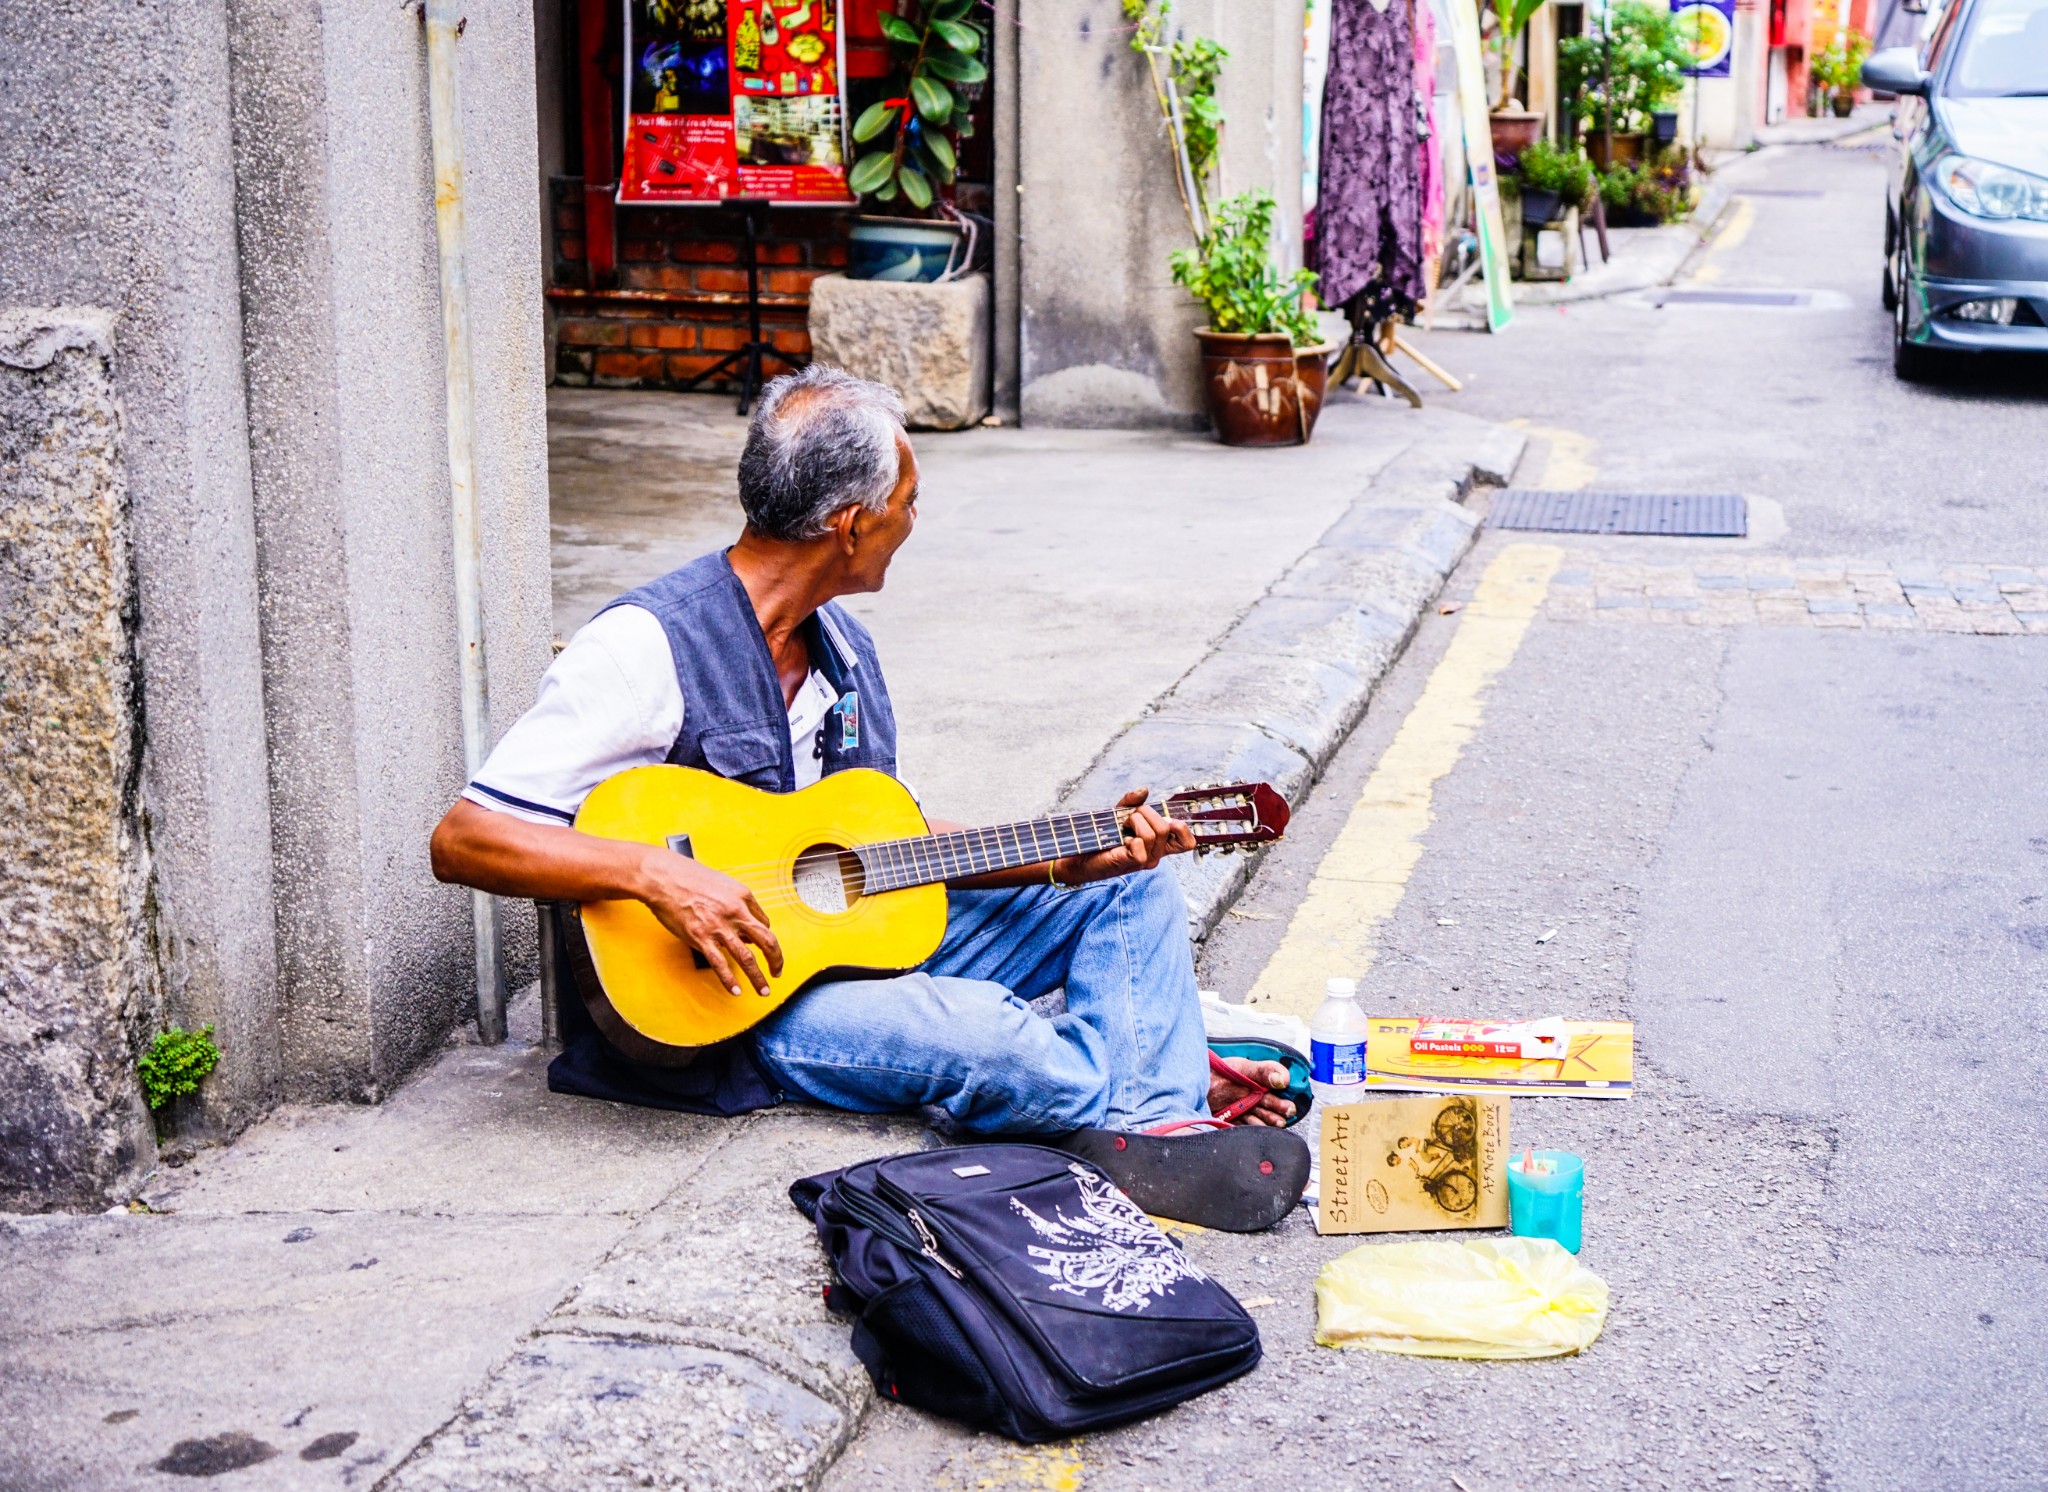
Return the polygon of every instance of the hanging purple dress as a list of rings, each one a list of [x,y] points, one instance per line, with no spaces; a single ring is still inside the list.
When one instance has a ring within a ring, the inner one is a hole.
[[[1317,293],[1325,306],[1346,306],[1355,325],[1369,326],[1387,317],[1408,315],[1424,295],[1421,153],[1418,149],[1418,114],[1410,0],[1393,0],[1380,12],[1367,0],[1332,0],[1332,24],[1322,112],[1319,176],[1311,267],[1321,275]]]

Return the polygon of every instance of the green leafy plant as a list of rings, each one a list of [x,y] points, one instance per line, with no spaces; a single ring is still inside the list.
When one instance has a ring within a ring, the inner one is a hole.
[[[175,1099],[196,1092],[200,1084],[217,1066],[223,1054],[212,1038],[213,1027],[209,1024],[193,1032],[175,1026],[158,1035],[138,1063],[138,1071],[149,1110],[158,1112]]]
[[[1517,78],[1516,45],[1530,20],[1541,7],[1545,0],[1493,0],[1493,12],[1496,23],[1491,38],[1499,63],[1499,92],[1493,107],[1497,110],[1506,108],[1514,93],[1513,85]]]
[[[1595,186],[1595,174],[1590,161],[1579,150],[1560,147],[1545,139],[1539,139],[1519,155],[1514,173],[1524,189],[1555,192],[1566,206],[1584,208],[1590,200]]]
[[[884,8],[878,18],[897,66],[891,82],[901,93],[870,105],[855,121],[852,133],[857,146],[883,142],[880,147],[859,156],[849,174],[849,188],[858,195],[892,203],[899,195],[920,211],[931,207],[937,185],[951,184],[957,170],[956,140],[973,133],[969,113],[974,91],[987,80],[983,30],[966,20],[975,0],[909,0],[911,17]]]
[[[1271,261],[1271,233],[1276,204],[1271,193],[1258,190],[1230,198],[1216,205],[1209,231],[1198,239],[1197,247],[1175,251],[1168,260],[1174,281],[1190,290],[1208,309],[1210,330],[1245,335],[1285,332],[1296,346],[1315,346],[1323,339],[1314,317],[1303,307],[1302,297],[1317,281],[1315,273],[1301,268],[1283,276]]]
[[[1631,211],[1655,217],[1660,222],[1676,222],[1692,211],[1693,201],[1691,162],[1683,148],[1674,146],[1656,159],[1633,166],[1619,163],[1599,176],[1599,189],[1603,201],[1610,209]]]
[[[1640,0],[1621,0],[1610,9],[1606,38],[1596,32],[1559,41],[1560,85],[1576,117],[1595,132],[1610,127],[1616,134],[1643,133],[1651,128],[1651,116],[1677,98],[1683,89],[1685,72],[1696,60],[1676,14]]]
[[[1844,28],[1837,31],[1830,44],[1814,55],[1809,65],[1810,73],[1816,85],[1829,96],[1837,98],[1852,95],[1861,84],[1861,69],[1871,50],[1871,39],[1852,29]]]
[[[1132,24],[1132,48],[1146,58],[1156,101],[1176,155],[1176,180],[1192,236],[1199,240],[1209,231],[1210,199],[1220,187],[1220,153],[1225,117],[1215,96],[1221,69],[1229,54],[1221,44],[1206,37],[1168,37],[1173,0],[1121,0],[1125,19]]]

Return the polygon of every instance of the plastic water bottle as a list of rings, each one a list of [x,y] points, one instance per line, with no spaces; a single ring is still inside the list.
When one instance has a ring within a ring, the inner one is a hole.
[[[1317,1104],[1348,1104],[1361,1100],[1365,1093],[1365,1062],[1368,1022],[1358,1001],[1356,980],[1348,978],[1329,978],[1326,983],[1326,996],[1310,1021],[1312,1091]]]

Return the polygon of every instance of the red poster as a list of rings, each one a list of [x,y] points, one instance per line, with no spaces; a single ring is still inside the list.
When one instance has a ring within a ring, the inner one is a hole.
[[[627,116],[620,202],[710,202],[738,194],[785,202],[848,203],[841,33],[837,0],[627,0]]]

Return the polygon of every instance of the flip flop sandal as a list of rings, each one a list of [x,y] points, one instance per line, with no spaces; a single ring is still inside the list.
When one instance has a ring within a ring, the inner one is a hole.
[[[1223,1064],[1223,1058],[1282,1063],[1288,1068],[1289,1082],[1285,1089],[1270,1090],[1295,1104],[1294,1113],[1285,1126],[1290,1128],[1300,1123],[1311,1110],[1314,1100],[1308,1059],[1291,1047],[1276,1041],[1257,1038],[1215,1039],[1209,1043],[1211,1071],[1240,1082],[1245,1079]],[[1251,1110],[1262,1095],[1253,1092],[1215,1116],[1232,1121]]]
[[[1279,1127],[1235,1125],[1215,1117],[1181,1121],[1139,1133],[1086,1128],[1051,1143],[1100,1167],[1145,1213],[1237,1234],[1260,1231],[1280,1221],[1298,1202],[1309,1178],[1310,1156],[1305,1141]]]

